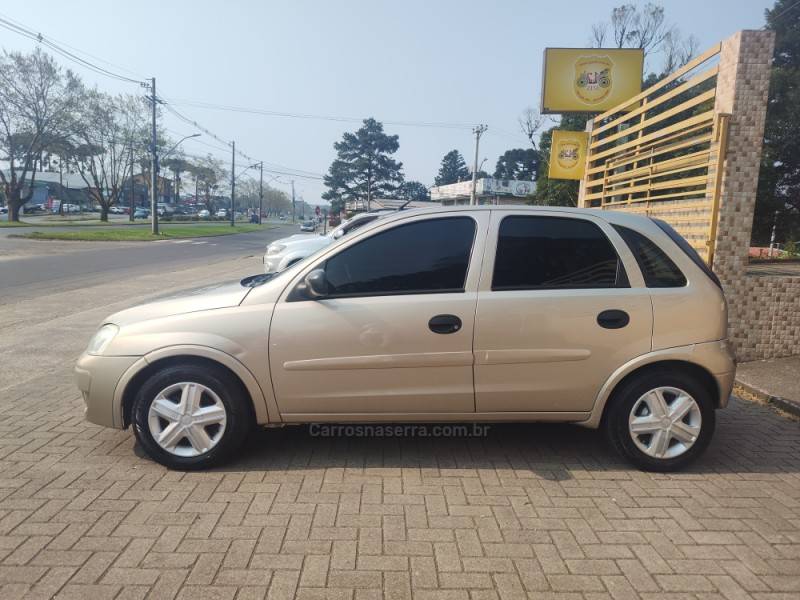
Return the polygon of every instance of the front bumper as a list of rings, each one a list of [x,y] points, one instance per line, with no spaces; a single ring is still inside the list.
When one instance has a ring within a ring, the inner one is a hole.
[[[74,373],[76,384],[82,394],[85,406],[85,417],[89,422],[107,427],[122,428],[121,410],[115,410],[115,391],[118,383],[125,372],[141,358],[136,356],[95,356],[83,353],[75,366]]]

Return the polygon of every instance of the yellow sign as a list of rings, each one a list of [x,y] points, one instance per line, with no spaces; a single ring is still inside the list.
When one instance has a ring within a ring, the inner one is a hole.
[[[641,92],[644,52],[640,49],[591,49],[545,48],[544,59],[542,99],[541,113],[581,112],[603,112],[619,104]]]
[[[552,179],[568,179],[581,180],[584,174],[588,142],[588,133],[562,130],[553,130],[548,175]]]

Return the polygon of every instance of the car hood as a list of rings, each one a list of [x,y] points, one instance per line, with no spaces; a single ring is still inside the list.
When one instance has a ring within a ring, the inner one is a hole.
[[[237,282],[227,283],[184,291],[155,299],[149,302],[116,313],[108,317],[105,321],[122,326],[146,320],[194,312],[238,306],[252,289]]]

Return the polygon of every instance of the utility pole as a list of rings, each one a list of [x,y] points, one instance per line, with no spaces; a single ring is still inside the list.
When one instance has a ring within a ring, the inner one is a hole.
[[[235,141],[231,141],[232,153],[231,180],[231,218],[230,216],[231,223],[231,227],[234,227],[235,223]]]
[[[135,192],[134,177],[134,170],[133,147],[133,142],[131,142],[130,153],[130,187],[129,210],[129,221],[132,222],[134,221],[134,196]]]
[[[291,180],[292,196],[292,223],[296,223],[295,206],[295,195],[294,180]]]
[[[258,223],[259,225],[262,224],[263,195],[263,160],[258,164],[260,164],[260,170],[259,193],[259,200]]]
[[[771,235],[770,239],[768,257],[771,258],[773,257],[773,248],[775,247],[776,231],[778,212],[776,209],[773,216],[773,223],[771,231]]]
[[[159,229],[157,207],[157,179],[158,163],[157,148],[156,144],[157,140],[157,134],[156,130],[157,124],[157,109],[156,80],[154,76],[151,80],[152,123],[151,158],[151,172],[150,176],[151,182],[151,219],[152,227],[151,231],[153,235],[159,235]]]
[[[476,137],[475,142],[475,150],[473,166],[472,181],[470,205],[477,205],[476,188],[478,165],[479,146],[480,136],[489,128],[485,125],[481,124],[472,129]]]

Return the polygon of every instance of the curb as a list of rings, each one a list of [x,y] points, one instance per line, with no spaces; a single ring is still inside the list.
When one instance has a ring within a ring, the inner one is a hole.
[[[760,389],[736,379],[735,382],[735,387],[739,387],[746,392],[767,403],[795,416],[800,417],[800,403],[795,401],[772,395]]]

